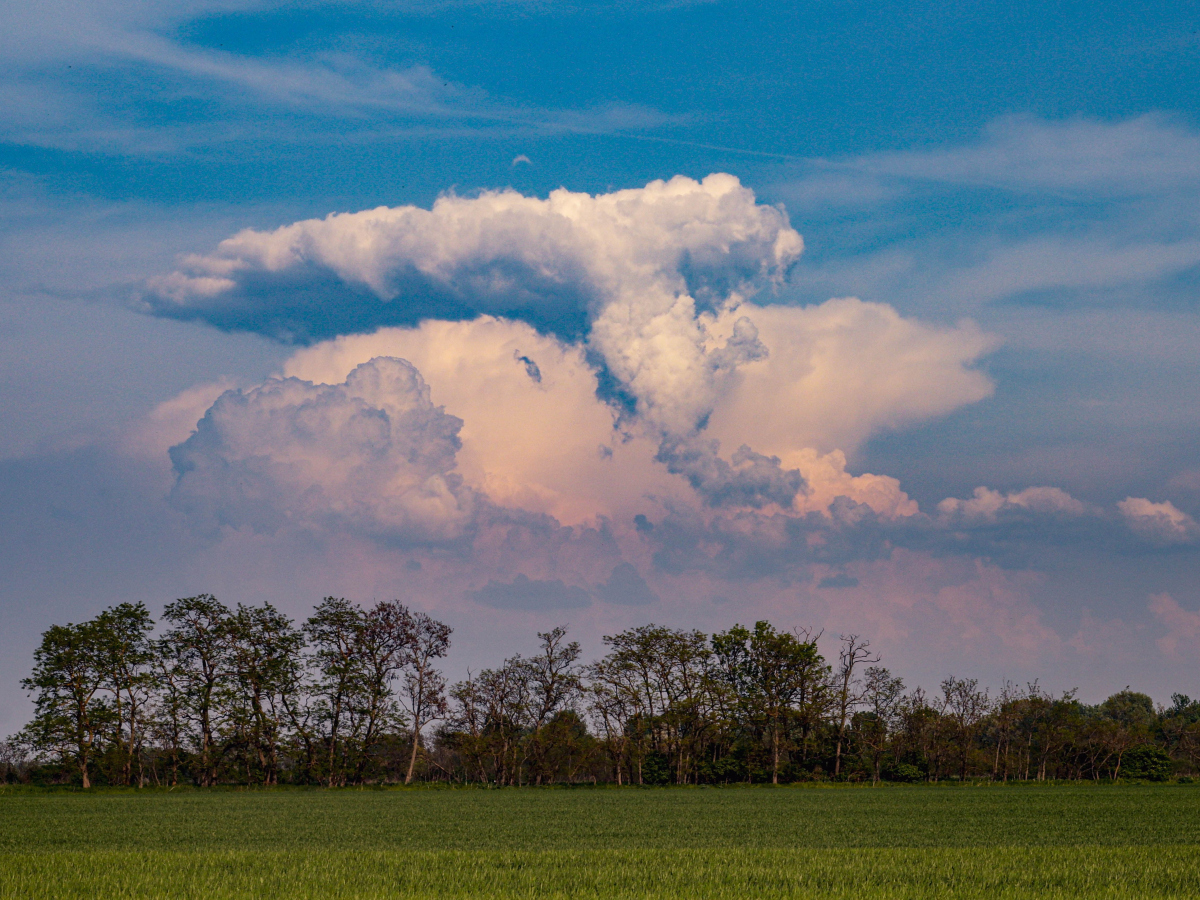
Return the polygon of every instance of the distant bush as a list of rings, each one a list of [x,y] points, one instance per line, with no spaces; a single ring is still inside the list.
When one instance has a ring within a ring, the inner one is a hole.
[[[906,763],[897,763],[888,770],[885,774],[885,779],[889,781],[904,783],[917,783],[923,781],[925,777],[919,768],[913,765]]]
[[[1171,757],[1162,749],[1151,745],[1143,745],[1127,751],[1122,760],[1121,775],[1133,779],[1143,779],[1153,781],[1164,781],[1170,777],[1173,765]]]
[[[646,755],[641,768],[642,782],[647,785],[666,785],[672,782],[670,763],[669,759],[663,754],[655,750]]]

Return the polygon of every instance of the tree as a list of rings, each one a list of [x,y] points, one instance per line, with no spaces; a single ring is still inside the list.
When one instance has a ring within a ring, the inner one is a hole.
[[[173,625],[158,641],[158,649],[173,679],[178,680],[187,716],[193,728],[192,741],[199,757],[199,780],[202,785],[216,785],[216,745],[218,702],[232,672],[232,647],[233,615],[227,606],[210,594],[201,594],[169,602],[161,616]]]
[[[765,720],[771,746],[772,782],[777,784],[788,716],[794,705],[813,693],[815,682],[828,672],[814,640],[804,640],[791,633],[776,631],[769,622],[759,621],[752,632],[740,625],[713,636],[712,643],[720,671],[751,716]]]
[[[447,732],[467,760],[471,769],[477,771],[481,782],[503,785],[521,783],[524,748],[522,737],[528,728],[530,706],[529,667],[521,656],[507,659],[498,669],[484,669],[478,674],[454,685],[450,692],[456,704]]]
[[[971,752],[974,748],[976,735],[984,719],[992,711],[987,689],[979,692],[977,679],[957,679],[952,676],[940,683],[943,692],[942,712],[953,724],[956,733],[960,759],[960,779],[966,779]]]
[[[1157,719],[1152,699],[1147,694],[1132,691],[1128,688],[1109,697],[1100,705],[1099,710],[1105,721],[1097,727],[1096,736],[1107,752],[1109,759],[1115,759],[1111,777],[1115,780],[1119,778],[1125,753],[1132,748],[1144,743],[1149,737],[1151,729]]]
[[[117,743],[122,759],[122,779],[125,784],[133,785],[133,767],[136,759],[139,786],[144,786],[145,780],[142,751],[146,715],[153,679],[152,664],[155,656],[150,634],[153,629],[153,622],[145,605],[139,602],[118,604],[102,612],[94,621],[94,633],[97,640],[104,687],[111,693],[115,718]]]
[[[325,597],[300,628],[271,605],[227,607],[208,594],[167,603],[161,637],[151,641],[151,617],[142,603],[118,603],[83,624],[52,627],[43,633],[25,688],[35,696],[36,715],[4,751],[36,754],[0,758],[0,778],[75,778],[80,784],[198,782],[361,784],[378,777],[476,780],[499,785],[607,780],[648,784],[783,780],[826,765],[833,776],[912,780],[990,773],[994,779],[1163,778],[1195,772],[1200,756],[1200,704],[1178,693],[1166,709],[1127,687],[1094,707],[1079,703],[1073,691],[1052,696],[1034,682],[1021,690],[1006,681],[995,703],[974,679],[947,678],[934,702],[877,664],[866,640],[843,634],[835,671],[826,664],[810,631],[780,632],[766,620],[712,635],[649,624],[605,637],[606,654],[582,667],[579,647],[561,626],[538,634],[539,650],[467,676],[448,691],[438,665],[450,648],[450,628],[393,600],[365,609],[343,598]]]
[[[837,717],[836,746],[834,776],[840,775],[843,744],[845,739],[846,728],[851,712],[862,699],[862,694],[856,690],[858,685],[854,675],[856,667],[862,664],[879,662],[879,655],[872,655],[869,649],[870,643],[855,634],[839,636],[842,644],[839,650],[839,665],[833,683],[832,697]]]
[[[187,697],[184,691],[184,685],[162,643],[157,641],[151,670],[158,691],[153,695],[154,707],[151,713],[150,728],[153,736],[161,750],[165,751],[170,769],[170,782],[173,787],[178,784],[180,768],[183,760],[186,731]],[[158,783],[157,772],[154,768],[156,782]]]
[[[192,739],[198,754],[199,782],[205,786],[216,784],[216,736],[218,729],[218,704],[232,674],[232,651],[233,619],[229,609],[212,595],[202,595],[179,599],[165,606],[163,618],[174,626],[159,638],[158,650],[171,683],[178,684],[184,711],[194,730]]]
[[[358,650],[362,665],[361,710],[363,718],[361,745],[356,780],[361,782],[374,750],[384,730],[390,726],[404,727],[404,718],[397,709],[392,684],[405,665],[405,650],[411,639],[412,620],[404,606],[397,601],[380,602],[365,614],[359,639]]]
[[[881,779],[882,761],[889,747],[892,736],[899,723],[903,701],[904,685],[902,680],[883,667],[872,666],[866,669],[861,697],[866,710],[855,719],[855,728],[860,740],[870,754],[873,783],[878,784]]]
[[[635,767],[638,784],[646,783],[646,762],[653,757],[660,768],[665,767],[665,777],[682,783],[696,776],[700,748],[712,725],[709,700],[711,652],[706,635],[698,631],[675,630],[655,625],[646,625],[603,638],[611,652],[591,668],[592,675],[605,683],[629,714],[624,724],[629,739],[624,741],[632,781]]]
[[[434,667],[435,660],[444,657],[449,649],[452,629],[423,613],[408,613],[409,621],[408,641],[404,651],[404,696],[412,727],[412,741],[411,754],[404,784],[411,783],[414,773],[422,726],[446,716],[445,678]]]
[[[629,730],[626,725],[634,714],[633,693],[621,679],[619,672],[611,672],[600,664],[593,664],[588,670],[588,683],[587,687],[588,711],[594,724],[598,724],[603,734],[604,744],[611,755],[615,780],[618,785],[623,784],[623,769],[629,746]]]
[[[551,632],[537,633],[542,645],[537,654],[525,660],[530,690],[530,709],[533,729],[532,748],[536,765],[536,782],[541,783],[546,775],[546,744],[542,733],[545,726],[560,713],[572,707],[581,689],[577,661],[581,651],[578,642],[565,642],[566,628],[556,627]]]
[[[918,686],[903,698],[899,711],[901,723],[899,738],[903,748],[902,755],[921,763],[924,767],[928,778],[936,782],[941,774],[945,754],[943,718],[930,701],[923,688]]]
[[[342,731],[349,730],[353,739],[355,713],[361,705],[367,677],[361,652],[366,623],[362,611],[342,598],[326,597],[304,625],[304,633],[315,652],[313,660],[317,675],[314,687],[319,699],[319,716],[325,724],[326,778],[329,786],[345,782],[347,752]]]
[[[264,785],[278,782],[280,731],[288,716],[288,706],[301,687],[302,665],[299,654],[304,645],[304,636],[289,619],[269,604],[247,606],[239,604],[230,624],[230,657],[232,677],[227,686],[231,707],[230,724],[233,739],[241,750],[248,782],[256,776]]]
[[[84,788],[91,787],[89,766],[104,732],[114,720],[114,709],[101,694],[107,681],[101,636],[95,621],[52,627],[43,633],[41,643],[34,653],[34,668],[32,674],[21,682],[28,692],[36,692],[35,717],[24,731],[28,741],[34,748],[72,757]]]
[[[17,735],[0,742],[0,784],[6,784],[26,780],[28,776],[31,762],[27,754],[27,747],[21,736]]]

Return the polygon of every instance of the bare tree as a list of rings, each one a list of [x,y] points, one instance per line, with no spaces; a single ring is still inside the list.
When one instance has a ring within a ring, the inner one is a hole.
[[[626,726],[633,713],[632,694],[616,672],[614,677],[602,667],[595,664],[589,668],[588,699],[588,711],[594,725],[598,725],[604,737],[604,742],[612,756],[615,779],[618,785],[623,784],[623,764],[626,758],[629,744],[629,731]]]
[[[566,628],[556,627],[550,631],[537,634],[542,643],[538,653],[525,660],[530,688],[531,714],[533,732],[531,744],[536,768],[535,779],[540,784],[546,775],[545,766],[545,748],[541,739],[542,729],[560,712],[573,707],[581,689],[581,684],[577,661],[581,651],[578,642],[565,642]]]
[[[415,769],[422,727],[445,716],[448,710],[445,694],[446,680],[434,667],[435,661],[445,656],[449,648],[452,629],[423,613],[409,613],[409,626],[408,641],[404,653],[405,674],[404,679],[404,696],[412,727],[411,735],[412,741],[411,754],[404,784],[411,783]]]
[[[834,777],[840,776],[843,746],[845,742],[847,724],[852,712],[862,699],[861,686],[855,677],[855,670],[861,664],[872,664],[880,661],[880,656],[871,654],[868,641],[855,634],[840,635],[839,661],[832,692],[835,712],[837,717],[835,764]]]
[[[976,735],[984,719],[991,711],[992,706],[987,690],[979,691],[977,679],[957,679],[952,676],[940,683],[943,692],[942,711],[954,725],[958,742],[960,757],[960,779],[965,780],[971,753],[974,748]]]

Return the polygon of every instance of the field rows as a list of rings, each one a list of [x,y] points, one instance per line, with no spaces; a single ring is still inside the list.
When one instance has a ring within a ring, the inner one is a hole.
[[[561,898],[926,898],[931,897],[1176,898],[1200,896],[1200,851],[1195,848],[1057,848],[1041,849],[1007,848],[718,851],[561,851],[279,852],[245,851],[131,853],[127,851],[50,852],[0,855],[0,896],[17,900],[99,897],[131,898],[309,898],[327,900],[372,900],[376,898]]]
[[[630,790],[143,792],[0,792],[0,897],[9,900],[176,898],[323,898],[664,898],[1179,898],[1200,896],[1200,787],[1167,785],[1132,787]]]

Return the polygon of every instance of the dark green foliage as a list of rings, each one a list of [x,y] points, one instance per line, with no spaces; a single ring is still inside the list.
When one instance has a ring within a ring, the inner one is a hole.
[[[913,765],[907,763],[899,762],[891,766],[887,770],[887,778],[891,781],[901,783],[917,783],[925,780],[925,775],[920,769]]]
[[[1122,774],[1124,778],[1143,779],[1154,781],[1164,781],[1172,774],[1173,762],[1169,754],[1161,748],[1149,745],[1144,745],[1131,749],[1125,753],[1122,766]]]
[[[641,784],[653,786],[663,786],[671,783],[671,775],[670,762],[666,755],[657,751],[651,751],[644,756],[639,771]]]

